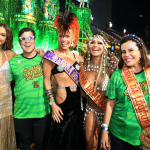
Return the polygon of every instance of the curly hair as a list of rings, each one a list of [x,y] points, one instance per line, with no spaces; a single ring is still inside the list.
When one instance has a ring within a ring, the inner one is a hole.
[[[64,14],[60,14],[55,17],[54,24],[60,32],[61,33],[65,33],[69,31],[69,29],[72,29],[73,31],[74,40],[73,44],[73,48],[76,46],[79,38],[79,25],[76,15],[73,13],[71,13],[71,10],[68,10],[66,9]]]

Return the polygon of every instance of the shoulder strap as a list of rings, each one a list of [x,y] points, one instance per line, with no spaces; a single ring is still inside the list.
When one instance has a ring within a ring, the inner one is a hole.
[[[76,58],[74,53],[73,54],[76,62]]]
[[[4,52],[5,56],[7,60],[8,60],[7,56],[5,52],[4,50]]]

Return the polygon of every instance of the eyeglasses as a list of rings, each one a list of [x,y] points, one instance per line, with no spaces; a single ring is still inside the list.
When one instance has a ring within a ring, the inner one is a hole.
[[[18,38],[22,41],[26,41],[27,38],[28,40],[31,41],[33,40],[35,36],[29,36],[27,37],[20,37]]]

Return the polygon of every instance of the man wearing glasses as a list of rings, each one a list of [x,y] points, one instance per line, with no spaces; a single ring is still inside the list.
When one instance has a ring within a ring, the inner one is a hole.
[[[14,120],[16,135],[18,137],[19,145],[20,150],[31,150],[30,145],[33,138],[35,145],[35,150],[46,150],[45,146],[47,145],[48,132],[49,126],[49,115],[50,111],[49,102],[45,94],[44,81],[43,77],[42,64],[42,58],[35,50],[36,39],[34,30],[30,28],[24,28],[19,31],[19,43],[23,51],[23,53],[14,57],[10,60],[10,81],[15,80],[15,85],[14,92],[15,96],[14,113]]]

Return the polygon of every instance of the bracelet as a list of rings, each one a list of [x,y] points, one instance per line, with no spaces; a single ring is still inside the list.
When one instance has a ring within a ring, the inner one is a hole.
[[[102,127],[102,130],[104,130],[108,131],[108,128]]]
[[[55,99],[52,99],[49,103],[50,106],[54,101],[55,103]]]
[[[101,127],[108,127],[109,125],[102,123]]]
[[[52,93],[52,89],[49,89],[45,91],[45,93],[46,95],[50,93]]]
[[[51,99],[49,98],[53,97],[53,94],[49,94],[48,96],[47,94],[47,99]]]

